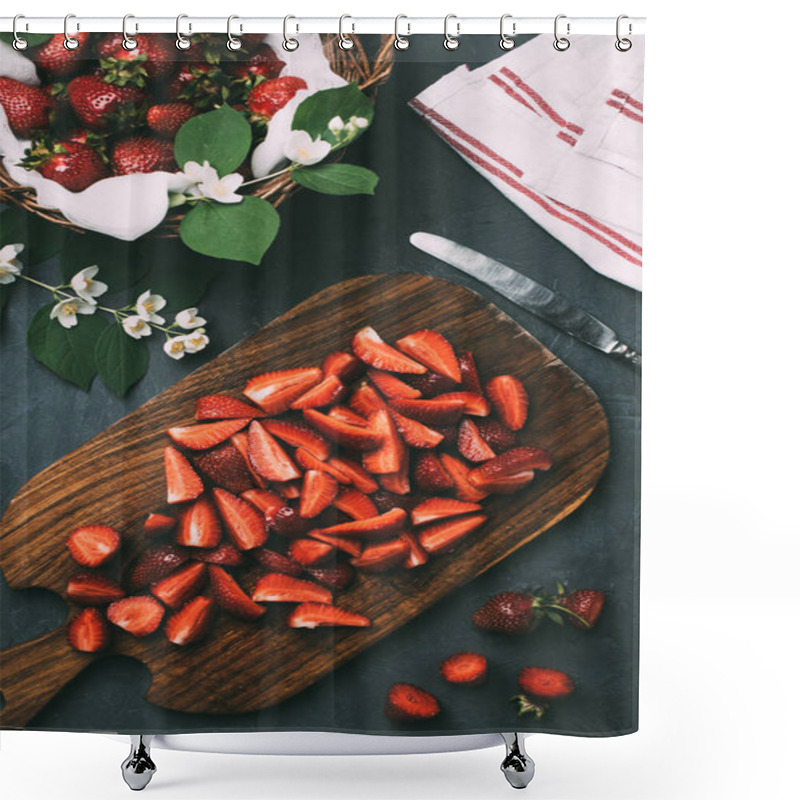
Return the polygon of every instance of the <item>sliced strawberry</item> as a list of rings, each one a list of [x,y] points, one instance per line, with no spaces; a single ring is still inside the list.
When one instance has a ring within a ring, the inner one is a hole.
[[[305,449],[301,447],[295,453],[295,459],[298,465],[306,471],[313,470],[324,472],[328,474],[335,479],[338,483],[345,484],[352,483],[351,479],[347,473],[339,469],[332,463],[335,459],[328,461],[324,461],[315,456]]]
[[[236,447],[231,442],[225,442],[217,447],[201,452],[194,457],[194,464],[202,474],[214,484],[234,493],[239,494],[252,488],[253,484],[249,465]]]
[[[177,518],[171,516],[158,513],[150,513],[145,520],[144,525],[144,529],[145,535],[149,538],[155,538],[170,533],[174,528],[177,523]]]
[[[189,558],[189,552],[172,544],[165,544],[148,549],[140,556],[131,568],[128,578],[128,583],[134,591],[138,591],[163,578],[180,568]]]
[[[67,629],[67,638],[71,646],[76,650],[89,653],[101,652],[107,648],[110,643],[110,629],[106,618],[101,610],[94,608],[86,608],[79,613],[70,623]]]
[[[244,556],[232,543],[224,542],[216,548],[208,551],[200,549],[192,553],[192,558],[206,563],[232,567],[242,566],[245,562]]]
[[[97,567],[110,561],[119,551],[121,544],[121,537],[115,529],[104,525],[87,525],[75,529],[70,535],[67,542],[67,546],[74,560],[79,564],[86,567]]]
[[[317,540],[330,545],[353,557],[357,557],[362,553],[363,547],[361,542],[350,537],[324,533],[320,530],[312,530],[307,535]]]
[[[137,637],[145,637],[155,632],[160,625],[165,612],[164,607],[153,597],[144,595],[127,597],[112,603],[107,610],[107,617],[110,622]]]
[[[252,479],[256,486],[262,489],[266,489],[269,483],[261,477],[255,469],[250,461],[248,447],[248,434],[244,431],[239,431],[231,437],[231,443],[245,460]]]
[[[337,375],[329,375],[291,403],[290,409],[318,408],[333,405],[341,400],[348,390]]]
[[[259,475],[266,480],[273,481],[289,481],[301,477],[301,474],[291,459],[272,436],[259,421],[253,420],[248,430],[248,452],[251,463]]]
[[[494,452],[499,454],[515,446],[516,442],[516,434],[500,422],[493,419],[476,419],[475,424],[482,439],[491,447]]]
[[[428,371],[421,375],[405,375],[403,380],[422,393],[422,397],[431,398],[445,392],[451,391],[458,386],[452,379],[444,375],[439,374],[435,372]]]
[[[352,349],[356,356],[362,361],[372,367],[391,372],[423,374],[426,370],[424,366],[386,343],[372,327],[365,327],[356,333],[352,341]]]
[[[368,377],[381,393],[386,397],[390,399],[404,398],[405,399],[416,399],[421,397],[421,392],[390,373],[379,370],[369,369],[367,373]]]
[[[377,432],[381,439],[381,444],[379,448],[366,453],[362,457],[362,463],[365,469],[373,475],[397,473],[402,467],[404,453],[406,449],[387,409],[383,408],[372,413],[369,417],[370,426],[373,431]]]
[[[367,383],[361,383],[351,395],[349,401],[350,407],[362,417],[368,419],[373,412],[386,408],[386,403],[372,386]]]
[[[482,506],[477,503],[466,502],[452,498],[432,497],[422,502],[414,508],[411,514],[412,524],[416,526],[455,516],[482,511]]]
[[[335,626],[370,627],[372,623],[370,619],[360,614],[354,613],[332,605],[312,602],[305,602],[296,607],[289,616],[287,621],[290,628],[316,628],[320,626]]]
[[[458,384],[461,380],[460,367],[453,348],[444,336],[436,331],[426,329],[415,332],[397,341],[396,346],[403,352],[435,372],[446,376]]]
[[[354,569],[350,564],[344,562],[341,562],[330,565],[324,566],[312,566],[306,568],[306,572],[315,580],[324,585],[336,591],[341,591],[347,588],[352,582],[355,577],[356,573]]]
[[[425,424],[438,425],[451,425],[458,421],[463,414],[464,404],[462,400],[442,400],[437,397],[432,399],[408,400],[399,399],[391,401],[391,405],[403,415]]]
[[[441,709],[438,701],[432,694],[414,685],[405,683],[396,683],[389,690],[385,706],[385,713],[389,718],[400,721],[414,721],[434,718],[439,714]]]
[[[418,501],[408,496],[396,494],[382,489],[372,495],[371,497],[379,513],[385,513],[397,507],[410,512]]]
[[[553,463],[551,455],[546,451],[540,448],[524,446],[514,448],[470,471],[468,475],[469,482],[480,491],[494,493],[509,494],[517,491],[533,480],[535,470],[549,470]]]
[[[523,427],[527,419],[529,403],[529,397],[521,381],[512,375],[502,375],[493,378],[487,383],[486,390],[493,407],[504,424],[513,431],[518,431]]]
[[[463,652],[452,655],[442,662],[439,669],[442,676],[447,682],[463,685],[478,685],[485,681],[487,673],[487,659],[483,655],[472,652]]]
[[[276,492],[285,500],[298,499],[301,495],[301,483],[298,479],[293,481],[281,482],[274,482],[272,485]]]
[[[464,414],[472,416],[483,417],[488,416],[491,410],[489,403],[483,396],[477,393],[464,391],[459,391],[455,392],[449,392],[438,395],[437,400],[454,400],[464,402]]]
[[[252,599],[256,602],[317,602],[331,605],[334,599],[330,590],[316,583],[275,572],[266,575],[259,579],[252,595]]]
[[[322,379],[322,370],[315,368],[304,368],[267,372],[253,378],[248,383],[243,392],[246,396],[260,407],[267,415],[272,416],[282,413],[290,407],[291,403],[307,391]]]
[[[410,461],[408,448],[404,444],[400,471],[394,473],[379,475],[379,481],[382,488],[387,491],[400,495],[405,495],[409,493],[411,488],[410,483],[409,469]]]
[[[292,541],[289,547],[289,556],[307,568],[316,566],[328,560],[334,556],[337,548],[330,544],[313,539],[304,538],[300,538]]]
[[[351,484],[358,490],[366,494],[371,494],[379,489],[379,484],[358,464],[352,460],[341,457],[329,459],[327,463],[331,468],[344,475],[345,479],[338,482],[342,483]]]
[[[174,610],[181,608],[188,601],[199,594],[205,584],[207,567],[204,563],[194,562],[187,565],[153,585],[151,589],[152,594],[168,607]]]
[[[454,447],[457,443],[458,431],[456,425],[448,426],[442,426],[432,425],[431,428],[435,431],[443,436],[441,444],[442,447]]]
[[[389,411],[399,433],[406,444],[413,448],[428,449],[434,448],[441,443],[444,437],[441,433],[417,421],[404,416],[395,409],[390,407]]]
[[[181,516],[176,537],[176,544],[200,548],[216,548],[220,543],[222,536],[222,527],[214,505],[208,497],[204,496],[191,505]]]
[[[461,371],[461,383],[463,390],[481,395],[483,395],[483,389],[473,354],[467,350],[458,355],[459,366]]]
[[[454,486],[454,482],[448,471],[444,468],[440,459],[437,455],[431,452],[425,452],[418,455],[414,471],[414,481],[417,487],[424,493],[435,493],[448,490]]]
[[[293,506],[285,505],[276,512],[267,518],[267,522],[270,529],[282,536],[291,538],[304,535],[313,525],[312,521],[301,517],[298,509]]]
[[[231,575],[222,567],[212,564],[208,569],[211,587],[214,598],[219,606],[230,614],[246,621],[253,621],[259,619],[264,613],[265,609],[252,601]]]
[[[403,526],[407,517],[406,511],[400,508],[395,508],[385,513],[377,516],[349,521],[318,530],[319,533],[337,536],[351,536],[372,539],[390,536],[400,530]]]
[[[250,550],[251,554],[259,564],[271,572],[298,577],[302,574],[303,568],[301,564],[288,556],[269,549],[265,547]]]
[[[202,480],[197,474],[188,459],[182,453],[172,446],[165,446],[164,451],[164,462],[167,490],[167,503],[172,504],[186,502],[195,499],[202,493],[204,488]]]
[[[213,489],[214,500],[231,538],[237,547],[241,550],[249,550],[264,544],[267,539],[267,529],[265,517],[260,511],[246,501],[222,489]]]
[[[350,563],[355,567],[366,572],[382,572],[402,564],[409,555],[410,549],[409,542],[405,538],[399,537],[387,541],[368,544],[359,557],[352,559]]]
[[[379,515],[378,509],[369,497],[355,489],[349,488],[340,490],[334,502],[336,508],[349,516],[353,519],[363,519]]]
[[[323,362],[322,369],[324,376],[336,375],[344,383],[350,382],[359,376],[363,369],[363,363],[350,353],[341,351],[334,351],[326,356]]]
[[[181,427],[174,427],[167,430],[168,434],[176,444],[191,450],[202,450],[211,448],[221,443],[246,426],[251,421],[248,419],[234,419]]]
[[[276,493],[263,489],[252,489],[242,493],[241,498],[252,504],[263,512],[269,518],[285,505],[284,499]]]
[[[213,419],[244,419],[260,417],[264,416],[264,412],[258,408],[228,395],[217,394],[200,397],[196,402],[195,419],[199,421]]]
[[[459,542],[483,524],[489,518],[481,514],[472,514],[458,517],[429,525],[421,530],[418,534],[420,544],[429,554],[436,555],[453,550]]]
[[[116,581],[101,575],[90,573],[79,573],[71,578],[67,586],[67,596],[71,601],[84,606],[102,606],[123,598],[126,593]]]
[[[487,461],[497,456],[491,448],[481,437],[478,429],[473,420],[466,418],[460,422],[458,437],[458,449],[462,456],[473,463],[478,463]]]
[[[314,409],[304,409],[303,414],[305,420],[329,439],[344,447],[362,451],[376,449],[381,443],[380,437],[372,429],[359,426],[328,416]]]
[[[340,420],[361,427],[368,427],[368,423],[366,419],[351,409],[344,405],[335,405],[330,410],[328,416],[331,418]]]
[[[294,447],[302,447],[318,459],[325,460],[330,456],[331,450],[330,445],[319,433],[303,423],[299,422],[275,419],[269,419],[262,422],[263,427],[273,436]]]
[[[317,516],[333,502],[338,492],[338,483],[331,475],[325,472],[316,470],[309,470],[304,474],[300,500],[300,516],[309,519]]]
[[[455,494],[458,499],[467,502],[479,502],[487,497],[489,493],[481,489],[477,488],[469,479],[470,467],[458,458],[445,453],[440,456],[442,465],[453,481],[455,488]]]
[[[174,644],[183,646],[195,643],[205,638],[211,629],[213,618],[214,605],[212,600],[199,595],[190,601],[168,619],[165,625],[165,634],[168,640]]]
[[[427,552],[420,544],[415,534],[408,531],[401,531],[399,537],[407,543],[408,547],[408,554],[403,563],[403,565],[407,570],[425,564],[429,559]]]

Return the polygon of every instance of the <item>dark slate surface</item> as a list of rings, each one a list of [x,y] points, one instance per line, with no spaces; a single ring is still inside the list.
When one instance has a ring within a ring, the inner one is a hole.
[[[632,369],[591,350],[484,289],[483,294],[521,323],[587,381],[598,394],[610,420],[612,459],[600,485],[584,506],[533,543],[461,589],[369,651],[279,707],[260,712],[219,717],[174,712],[155,707],[142,699],[150,681],[147,668],[129,659],[110,655],[86,669],[33,720],[31,727],[56,730],[177,731],[280,729],[328,729],[389,733],[522,729],[507,698],[515,692],[518,669],[531,664],[561,667],[573,675],[579,688],[572,696],[552,706],[543,723],[527,722],[530,730],[597,735],[631,732],[636,726],[638,602],[638,483],[640,416],[639,379]],[[467,37],[456,55],[444,52],[438,37],[415,38],[411,49],[401,54],[391,80],[379,91],[375,127],[351,149],[348,160],[373,167],[382,177],[376,197],[331,198],[304,191],[281,207],[282,230],[260,269],[231,262],[200,303],[213,340],[206,357],[210,359],[313,293],[340,280],[361,274],[411,270],[481,287],[411,247],[407,236],[416,229],[439,233],[479,249],[562,292],[616,328],[625,340],[640,346],[640,295],[599,275],[533,223],[472,170],[405,105],[409,99],[460,62],[477,65],[498,55],[496,37]],[[161,355],[154,340],[150,373],[121,401],[97,381],[88,395],[62,382],[32,359],[25,348],[25,323],[44,300],[39,290],[17,286],[2,327],[0,386],[2,508],[29,478],[198,366],[198,357],[174,362]],[[494,592],[553,585],[558,578],[573,588],[598,587],[610,596],[598,627],[590,633],[547,624],[525,638],[496,637],[473,628],[468,615]],[[52,629],[63,622],[67,609],[58,597],[35,589],[12,593],[3,581],[0,645],[7,647]],[[388,722],[382,712],[386,689],[398,680],[421,684],[438,694],[445,710],[433,724],[409,726]],[[448,685],[438,676],[437,665],[447,655],[468,648],[488,654],[491,678],[482,688],[466,689]],[[56,265],[36,268],[41,276],[56,275]]]

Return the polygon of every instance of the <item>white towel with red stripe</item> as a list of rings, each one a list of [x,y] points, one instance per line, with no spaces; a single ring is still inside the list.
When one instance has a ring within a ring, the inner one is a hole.
[[[540,36],[473,71],[464,64],[432,85],[409,103],[429,125],[469,163],[535,221],[601,273],[641,291],[642,280],[642,157],[644,40],[638,36],[628,52],[617,52],[612,36],[572,36],[570,49],[560,53],[552,47],[552,37]]]

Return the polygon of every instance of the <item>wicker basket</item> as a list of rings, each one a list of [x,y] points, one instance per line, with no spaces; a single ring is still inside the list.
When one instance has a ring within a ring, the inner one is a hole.
[[[387,79],[393,64],[393,36],[382,36],[379,47],[374,56],[370,57],[357,36],[352,36],[354,47],[344,50],[338,46],[338,35],[324,34],[322,38],[326,56],[334,72],[351,82],[357,82],[360,88],[372,95],[376,93],[377,87]],[[39,205],[36,200],[36,194],[31,188],[16,184],[0,163],[0,201],[15,204],[44,219],[74,231],[85,232],[82,228],[64,217],[58,210]],[[276,207],[299,187],[287,173],[254,186],[251,194],[270,201]],[[177,208],[150,235],[176,237],[183,213]]]

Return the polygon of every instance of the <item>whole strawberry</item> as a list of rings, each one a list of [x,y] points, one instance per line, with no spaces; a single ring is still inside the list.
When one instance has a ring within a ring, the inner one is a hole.
[[[52,99],[45,91],[37,87],[30,86],[14,79],[0,76],[0,105],[5,111],[11,131],[18,137],[26,139],[31,137],[34,131],[50,128],[50,113],[52,106]]]
[[[528,593],[507,591],[497,594],[492,597],[482,606],[473,613],[472,620],[474,625],[484,630],[508,634],[523,634],[531,631],[538,626],[541,616],[538,612],[539,606],[537,597]]]
[[[182,102],[173,102],[164,104],[151,106],[147,112],[147,124],[151,131],[167,138],[173,139],[183,124],[201,112],[188,103]]]
[[[172,42],[166,36],[159,34],[140,34],[136,36],[137,47],[129,50],[123,47],[123,35],[115,33],[104,36],[97,44],[96,48],[104,72],[117,71],[132,76],[136,73],[145,79],[156,79],[168,77],[175,71],[177,53]],[[143,81],[137,85],[144,85]]]
[[[96,149],[84,143],[66,140],[58,142],[51,147],[41,145],[32,149],[21,164],[29,169],[35,169],[48,179],[53,180],[71,192],[80,192],[96,182],[111,175],[108,167]]]
[[[262,44],[242,62],[231,62],[229,69],[230,73],[238,80],[250,81],[254,83],[259,79],[269,80],[278,77],[285,66],[285,62],[279,59],[270,45]]]
[[[177,168],[174,158],[174,151],[172,143],[162,139],[158,139],[142,136],[135,136],[119,141],[114,145],[110,158],[112,170],[117,175],[125,175],[139,173],[150,173],[158,171],[174,172]]]
[[[76,49],[71,50],[64,47],[64,37],[60,34],[54,36],[47,42],[32,51],[31,56],[40,74],[45,78],[58,79],[68,78],[80,72],[87,63],[86,56],[86,49],[90,34],[85,32],[77,32],[71,36],[80,43]]]
[[[520,671],[518,678],[518,684],[523,694],[510,698],[517,703],[519,716],[530,713],[537,719],[541,719],[548,707],[548,702],[567,696],[574,691],[574,682],[568,674],[559,670],[534,666],[529,666]]]
[[[299,91],[307,88],[306,82],[301,78],[290,76],[286,76],[263,81],[255,86],[248,95],[247,106],[255,118],[266,121],[270,120],[275,113],[286,105],[295,95]]]
[[[67,89],[69,100],[75,114],[83,125],[94,130],[106,130],[114,127],[128,114],[134,115],[144,98],[142,90],[134,86],[120,86],[107,82],[98,75],[83,75],[75,78],[70,82]]]
[[[568,616],[568,620],[573,626],[583,629],[589,629],[594,627],[603,608],[606,596],[599,590],[575,590],[564,596],[560,597],[558,602],[572,614]]]

